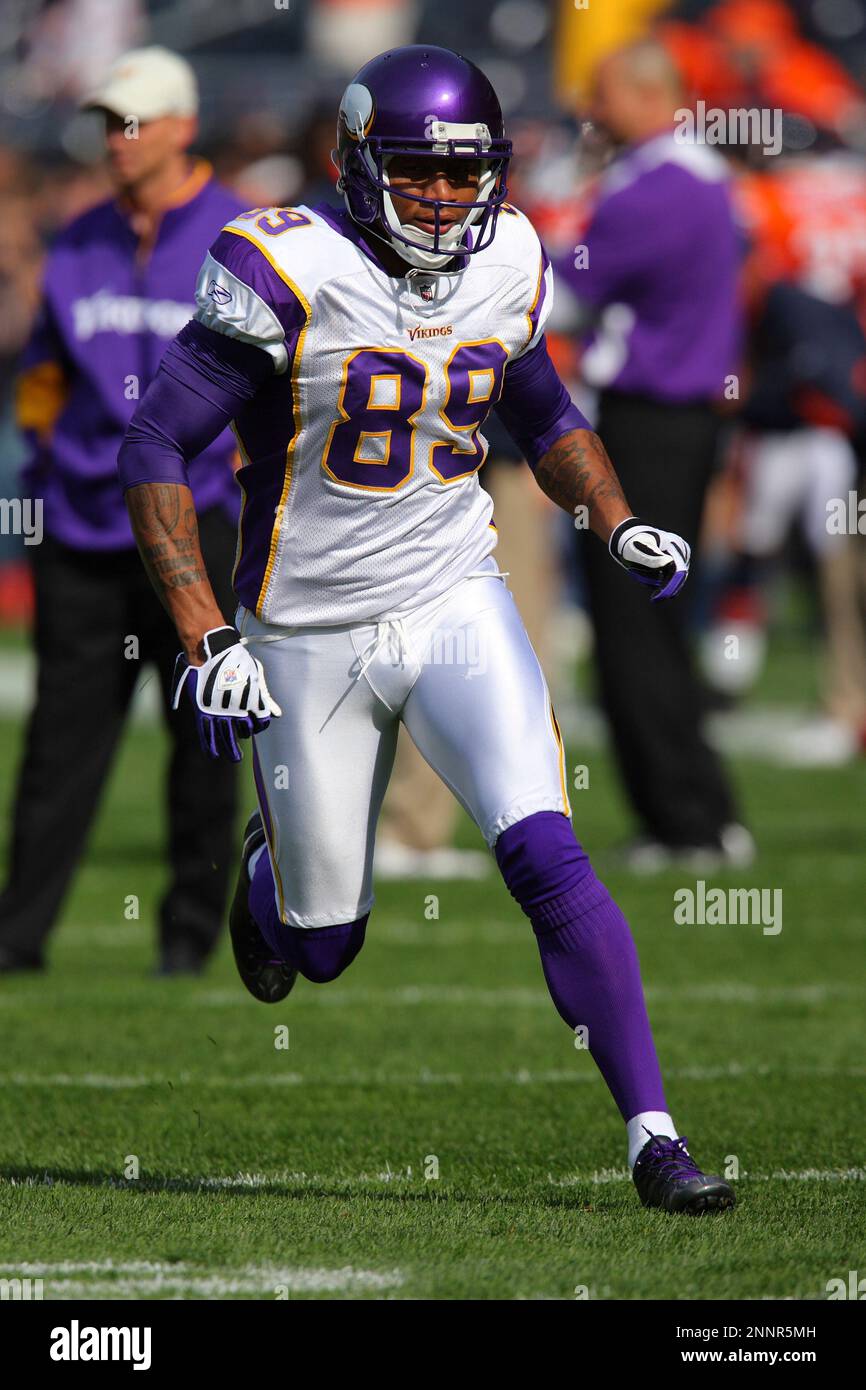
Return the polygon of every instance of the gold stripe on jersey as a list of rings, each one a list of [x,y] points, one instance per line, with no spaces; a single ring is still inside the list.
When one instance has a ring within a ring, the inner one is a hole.
[[[559,751],[559,768],[564,807],[564,813],[571,818],[571,808],[567,793],[567,789],[564,748],[561,734],[553,706],[552,701],[548,699],[549,710],[554,733]]]
[[[292,484],[294,451],[302,426],[298,386],[298,382],[305,339],[311,321],[312,311],[310,304],[300,289],[285,272],[266,248],[246,230],[227,226],[224,230],[247,240],[256,247],[295,296],[304,309],[305,321],[298,338],[294,354],[291,380],[292,386],[293,435],[287,448],[284,481],[271,536],[267,563],[256,603],[256,616],[262,619],[262,611],[274,566],[282,523]]]
[[[247,502],[247,493],[244,487],[240,485],[242,497],[238,521],[238,525],[235,558],[233,566],[231,582],[233,587],[238,568],[241,560],[243,547],[243,525],[244,513]],[[231,421],[229,427],[234,435],[243,465],[248,466],[251,461],[242,440],[235,422]]]
[[[532,315],[538,302],[542,287],[544,272],[544,256],[542,252],[540,256],[540,262],[538,279],[534,296],[526,315],[529,332],[528,331],[527,345],[532,339],[535,329],[532,322]]]

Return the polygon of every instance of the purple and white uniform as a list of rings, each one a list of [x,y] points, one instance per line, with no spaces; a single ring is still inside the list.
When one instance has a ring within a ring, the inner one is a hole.
[[[297,927],[348,923],[370,909],[373,839],[402,719],[414,740],[493,845],[503,829],[541,810],[570,814],[562,745],[545,679],[495,559],[491,500],[477,480],[487,449],[480,427],[492,406],[498,409],[532,465],[565,431],[589,426],[571,403],[548,358],[542,330],[552,302],[549,264],[533,227],[518,210],[502,210],[493,242],[449,273],[417,270],[390,276],[349,215],[330,208],[258,209],[232,220],[212,245],[198,281],[196,319],[173,344],[130,429],[119,461],[123,483],[184,480],[184,458],[230,418],[246,463],[238,475],[244,495],[235,578],[239,628],[265,667],[269,689],[284,713],[256,738],[257,784],[268,835],[280,921]]]
[[[260,656],[281,714],[256,736],[255,771],[268,849],[251,860],[247,907],[266,951],[315,982],[334,980],[360,951],[373,898],[371,872],[376,822],[392,766],[400,722],[482,831],[510,891],[533,925],[551,998],[570,1029],[580,1025],[628,1128],[630,1162],[643,1152],[645,1133],[670,1136],[656,1163],[670,1164],[676,1131],[666,1109],[632,935],[571,830],[563,749],[544,676],[496,563],[490,504],[476,477],[487,450],[480,429],[494,407],[533,468],[559,437],[588,423],[574,408],[547,355],[542,328],[552,303],[548,262],[529,222],[506,203],[510,149],[497,96],[484,74],[459,53],[413,44],[371,58],[348,85],[340,103],[337,154],[346,214],[323,208],[258,209],[232,221],[214,244],[198,284],[198,320],[180,331],[130,425],[118,464],[125,489],[145,482],[184,482],[187,463],[231,420],[248,461],[240,476],[245,498],[235,579],[242,637]],[[475,196],[456,223],[441,219],[447,200],[418,195],[430,211],[426,227],[400,222],[390,191],[391,158],[477,159]],[[402,270],[390,275],[375,252],[377,233],[399,253]],[[690,1199],[696,1208],[716,1180],[705,1180]],[[256,979],[240,971],[252,993],[263,998]]]
[[[423,596],[432,599],[479,565],[493,551],[492,501],[477,479],[487,451],[480,425],[502,393],[506,368],[539,344],[550,305],[551,273],[537,236],[522,213],[503,210],[493,243],[458,274],[412,271],[403,279],[388,276],[371,257],[346,213],[300,208],[248,212],[229,223],[210,251],[199,278],[197,320],[216,332],[258,346],[274,360],[273,380],[233,422],[248,465],[239,475],[245,497],[235,586],[242,603],[264,621],[282,624],[333,624],[409,609]]]

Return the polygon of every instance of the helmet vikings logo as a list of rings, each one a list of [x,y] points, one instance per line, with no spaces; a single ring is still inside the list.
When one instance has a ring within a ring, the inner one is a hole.
[[[346,89],[340,104],[339,115],[350,135],[355,139],[360,140],[368,133],[374,116],[374,103],[372,94],[367,87],[359,83],[352,83]]]

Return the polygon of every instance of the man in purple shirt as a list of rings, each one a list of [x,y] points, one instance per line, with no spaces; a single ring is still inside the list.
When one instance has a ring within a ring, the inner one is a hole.
[[[120,59],[88,104],[104,111],[109,166],[118,196],[83,214],[60,233],[47,259],[41,312],[22,364],[18,395],[19,423],[31,446],[24,490],[42,503],[44,540],[35,551],[37,690],[16,797],[10,874],[0,901],[0,971],[36,969],[43,964],[43,948],[79,858],[144,660],[157,663],[164,698],[169,690],[175,653],[174,629],[144,578],[117,475],[116,456],[128,422],[172,338],[190,317],[201,249],[239,208],[234,196],[213,180],[209,166],[186,153],[195,135],[197,96],[194,74],[183,60],[161,48],[137,50]],[[202,758],[193,713],[169,720],[172,743],[168,790],[172,879],[160,911],[160,969],[165,973],[199,969],[215,943],[222,919],[235,801],[235,768]],[[228,616],[233,610],[230,580],[239,497],[233,474],[235,439],[225,430],[190,463],[190,481],[219,602]]]
[[[681,143],[673,130],[674,112],[684,102],[677,75],[661,46],[645,41],[613,54],[597,71],[592,102],[592,119],[618,150],[601,179],[598,199],[582,241],[555,269],[592,325],[581,366],[585,380],[600,393],[597,427],[616,461],[621,481],[636,511],[662,514],[695,549],[706,492],[716,461],[721,418],[718,404],[734,393],[741,328],[738,298],[739,242],[729,195],[727,167],[720,153],[706,145]],[[702,697],[689,657],[687,604],[642,606],[593,540],[580,535],[601,691],[623,779],[645,834],[628,849],[631,866],[649,871],[682,857],[710,864],[748,862],[753,852],[751,838],[738,820],[725,772],[701,731]]]

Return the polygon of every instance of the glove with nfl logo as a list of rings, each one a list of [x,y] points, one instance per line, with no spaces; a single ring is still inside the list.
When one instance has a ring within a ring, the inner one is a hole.
[[[208,631],[202,638],[206,661],[200,666],[193,666],[183,653],[177,657],[172,686],[172,708],[178,708],[184,687],[194,703],[197,728],[203,750],[213,758],[227,757],[234,762],[241,762],[242,754],[237,740],[259,733],[268,726],[271,716],[280,716],[281,710],[269,694],[261,662],[250,654],[236,628],[226,626]]]
[[[653,602],[671,597],[682,587],[688,575],[691,551],[687,542],[679,536],[650,525],[636,517],[631,517],[620,523],[611,534],[609,541],[609,552],[637,581],[658,590],[652,597]]]

